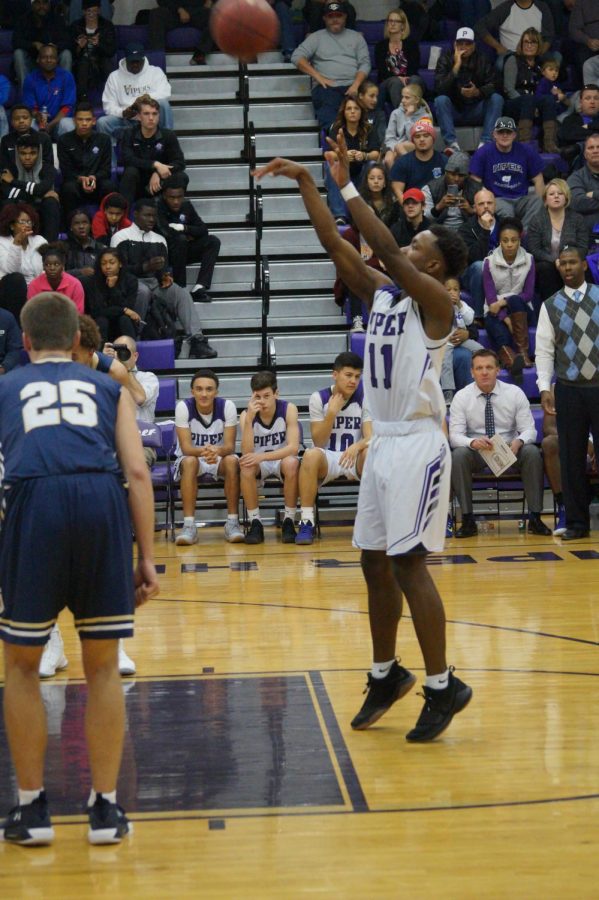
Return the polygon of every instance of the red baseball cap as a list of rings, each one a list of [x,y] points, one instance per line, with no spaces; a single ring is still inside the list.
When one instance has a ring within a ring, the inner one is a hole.
[[[416,202],[423,203],[425,202],[425,196],[421,190],[417,188],[411,188],[404,192],[402,198],[402,203],[404,203],[408,200],[412,200]]]

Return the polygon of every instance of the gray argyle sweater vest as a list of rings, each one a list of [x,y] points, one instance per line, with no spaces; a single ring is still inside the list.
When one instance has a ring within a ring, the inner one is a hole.
[[[582,386],[599,386],[599,286],[589,284],[582,300],[570,298],[563,291],[559,291],[546,301],[546,307],[555,335],[555,371],[557,380]]]

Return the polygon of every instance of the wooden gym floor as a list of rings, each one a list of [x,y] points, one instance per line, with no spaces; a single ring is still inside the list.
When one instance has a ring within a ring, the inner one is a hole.
[[[516,522],[507,522],[489,534],[465,541],[448,540],[444,554],[429,558],[447,610],[449,660],[474,688],[473,702],[433,745],[408,745],[404,737],[421,710],[415,689],[369,731],[354,734],[348,724],[361,704],[370,655],[364,587],[349,528],[331,525],[311,548],[280,545],[275,528],[267,528],[266,544],[256,547],[224,544],[221,528],[201,529],[199,544],[185,549],[156,538],[157,561],[163,568],[161,597],[139,612],[135,637],[126,647],[139,666],[136,678],[124,680],[129,721],[118,796],[134,822],[134,836],[120,847],[89,847],[81,809],[90,787],[81,728],[84,691],[76,637],[67,615],[60,617],[70,668],[43,686],[50,732],[46,787],[51,798],[57,836],[53,847],[28,849],[0,844],[0,897],[12,898],[258,898],[524,898],[599,898],[597,855],[599,832],[599,705],[597,698],[599,623],[599,556],[592,538],[572,544],[518,533]],[[399,629],[402,661],[422,678],[422,664],[408,616]],[[3,813],[13,801],[14,789],[4,734],[0,729],[0,795]]]

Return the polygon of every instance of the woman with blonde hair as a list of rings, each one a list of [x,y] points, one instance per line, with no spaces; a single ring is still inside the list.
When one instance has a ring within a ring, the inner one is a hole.
[[[410,26],[405,12],[399,8],[389,11],[385,25],[384,38],[375,45],[375,68],[377,69],[380,92],[379,97],[379,106],[383,107],[388,99],[392,104],[394,109],[398,107],[401,99],[401,90],[408,81],[415,80],[425,89],[425,85],[417,74],[420,64],[420,51],[418,43],[410,35]]]
[[[568,208],[570,203],[571,195],[570,188],[566,181],[560,178],[553,178],[546,186],[544,192],[544,209],[534,218],[529,227],[527,238],[528,249],[535,259],[537,292],[543,301],[562,288],[563,283],[556,264],[560,253],[566,246],[577,247],[586,255],[589,242],[589,233],[582,215]]]

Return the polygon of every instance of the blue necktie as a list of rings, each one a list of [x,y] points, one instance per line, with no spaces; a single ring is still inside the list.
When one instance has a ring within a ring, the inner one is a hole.
[[[486,394],[485,419],[485,431],[488,438],[492,438],[495,433],[495,425],[493,409],[491,401],[492,394]]]
[[[573,299],[578,303],[584,295],[582,291],[578,290],[575,290],[573,294]]]

